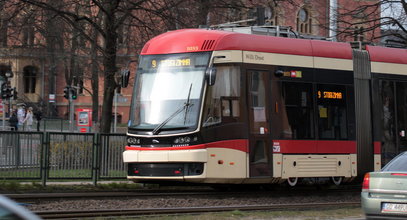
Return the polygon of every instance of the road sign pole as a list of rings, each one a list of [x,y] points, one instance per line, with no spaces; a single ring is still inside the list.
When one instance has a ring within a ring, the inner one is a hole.
[[[117,127],[117,105],[118,99],[117,101],[118,97],[117,88],[115,89],[114,98],[114,109],[115,107],[114,113],[115,111],[114,116],[114,133],[116,133]]]
[[[70,132],[73,132],[74,130],[74,102],[73,102],[71,93],[69,93],[69,100],[70,112],[69,116],[70,128]]]
[[[5,128],[5,120],[6,122],[5,117],[5,113],[4,108],[5,104],[4,103],[4,98],[1,103],[2,113],[2,121],[3,123],[2,128],[4,132]]]

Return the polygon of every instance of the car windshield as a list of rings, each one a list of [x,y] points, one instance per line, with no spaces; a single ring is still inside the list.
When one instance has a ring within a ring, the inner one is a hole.
[[[407,152],[404,152],[393,159],[384,167],[383,167],[382,171],[392,171],[407,172]]]
[[[154,55],[141,57],[138,71],[136,75],[136,81],[133,96],[129,126],[132,130],[138,130],[149,131],[158,134],[164,130],[192,129],[197,126],[203,88],[205,71],[209,60],[209,53],[199,54]]]

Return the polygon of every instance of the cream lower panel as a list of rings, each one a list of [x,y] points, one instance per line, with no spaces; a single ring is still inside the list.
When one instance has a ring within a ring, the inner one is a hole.
[[[352,169],[351,167],[352,177],[356,177],[358,175],[357,172],[357,156],[358,155],[354,154],[349,155],[351,156],[351,163]]]
[[[218,179],[239,178],[247,178],[247,153],[240,151],[231,149],[221,148],[208,148],[208,159],[205,172],[206,174],[206,178],[211,179]]]
[[[225,51],[214,51],[212,56],[223,56],[223,58],[216,58],[213,63],[240,63],[240,62],[257,64],[266,65],[275,65],[292,66],[313,68],[330,69],[344,70],[353,71],[353,61],[350,59],[342,59],[334,58],[318,57],[295,55],[285,54],[269,53],[249,51],[231,50]]]
[[[283,155],[282,178],[286,179],[290,177],[329,177],[336,176],[351,177],[353,172],[352,162],[351,155]]]
[[[145,162],[143,163],[150,162],[207,162],[208,155],[206,149],[201,149],[199,150],[185,150],[163,151],[158,150],[156,151],[144,151],[130,150],[123,152],[123,159],[125,163],[136,162]]]
[[[208,150],[204,149],[200,149],[198,150],[183,150],[169,151],[168,153],[168,157],[169,161],[182,162],[207,162],[208,158]]]
[[[134,162],[138,162],[138,155],[139,151],[133,150],[128,150],[123,152],[123,162],[126,163]]]
[[[259,52],[243,51],[243,62],[245,63],[249,63],[267,65],[274,65],[291,66],[314,68],[313,57],[311,56],[292,55],[284,54],[267,53]]]
[[[407,64],[386,63],[383,62],[371,62],[371,72],[376,73],[394,74],[403,75],[407,75]]]
[[[273,156],[273,177],[281,177],[282,175],[282,169],[283,155],[281,154],[274,153]]]
[[[379,154],[374,154],[374,171],[376,171],[376,172],[381,170],[382,166],[381,165],[381,155]]]
[[[214,63],[241,63],[242,61],[242,51],[238,50],[227,50],[223,51],[214,51],[212,57],[225,57],[223,58],[218,58],[214,59]]]
[[[314,67],[317,69],[329,69],[342,70],[353,71],[353,60],[349,59],[342,59],[332,58],[318,57],[314,57]]]

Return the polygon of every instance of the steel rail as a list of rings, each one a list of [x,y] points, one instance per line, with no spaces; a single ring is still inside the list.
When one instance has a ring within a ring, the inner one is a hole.
[[[135,209],[109,210],[89,210],[55,211],[37,211],[36,214],[44,219],[59,219],[76,218],[97,217],[120,216],[126,216],[162,214],[190,214],[194,213],[217,212],[236,211],[234,210],[245,211],[270,211],[293,210],[309,210],[332,207],[360,207],[360,202],[336,202],[334,203],[312,203],[290,204],[281,204],[259,205],[226,206],[208,207],[188,207],[166,208],[157,208]]]
[[[181,192],[125,192],[122,191],[118,192],[83,192],[61,193],[35,193],[13,194],[2,194],[11,199],[18,201],[22,201],[56,199],[78,199],[101,198],[131,198],[154,197],[179,196],[184,196],[205,195],[209,196],[214,195],[251,195],[254,191],[229,191],[225,192],[213,191]],[[317,193],[325,194],[343,192],[341,193],[354,192],[360,192],[360,190],[337,190],[333,191],[326,191],[312,192]],[[297,193],[295,194],[304,193],[308,193],[311,191],[286,191],[280,192],[272,191],[268,191],[265,193],[274,194],[278,194]]]
[[[326,194],[331,193],[338,193],[359,192],[361,191],[360,187],[348,188],[337,188],[321,190],[317,190],[316,192],[314,186],[309,188],[298,188],[278,190],[277,191],[269,190],[263,191],[265,190],[243,190],[219,191],[211,189],[201,189],[187,190],[183,189],[171,190],[149,190],[117,191],[93,192],[67,192],[35,193],[7,194],[2,194],[10,199],[19,200],[31,200],[56,199],[99,198],[103,197],[108,198],[121,197],[119,198],[128,197],[128,198],[135,197],[148,197],[171,196],[182,196],[205,195],[236,195],[236,194],[240,195],[251,194],[254,192],[261,191],[262,193],[279,194],[295,193],[296,194],[303,193],[307,193],[311,192],[316,193]]]
[[[152,197],[175,196],[181,196],[204,195],[219,195],[219,192],[211,191],[187,192],[122,192],[84,192],[62,193],[35,193],[13,194],[2,194],[10,199],[19,200],[17,201],[26,200],[35,200],[58,199],[82,199],[87,198],[85,199],[92,198],[113,198],[117,197],[121,198],[126,197],[130,198],[131,197]]]

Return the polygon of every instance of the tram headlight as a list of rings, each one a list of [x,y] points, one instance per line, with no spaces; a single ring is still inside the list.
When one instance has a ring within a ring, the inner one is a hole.
[[[128,144],[131,145],[136,145],[140,144],[140,139],[133,137],[128,137],[127,140]]]

